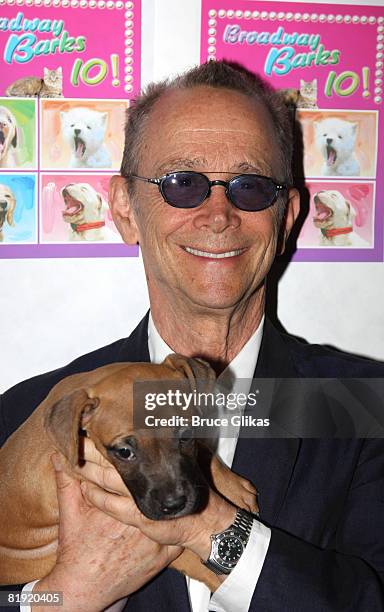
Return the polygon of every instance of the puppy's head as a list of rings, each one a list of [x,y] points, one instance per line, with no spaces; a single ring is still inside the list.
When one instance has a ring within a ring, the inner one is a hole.
[[[8,185],[0,184],[0,231],[6,219],[6,221],[10,226],[14,226],[14,212],[16,205],[16,200],[15,196],[13,192]]]
[[[336,167],[340,162],[349,158],[353,153],[356,139],[358,123],[348,121],[335,117],[330,117],[314,123],[316,143],[322,154],[327,166],[332,167]]]
[[[0,160],[6,157],[8,151],[12,148],[16,148],[17,144],[17,130],[15,117],[13,115],[10,110],[5,107],[0,106]]]
[[[98,379],[91,373],[95,382],[89,386],[85,385],[66,393],[57,401],[47,403],[44,420],[46,428],[54,444],[66,457],[72,465],[76,465],[81,458],[80,430],[85,431],[105,458],[113,464],[133,496],[141,512],[153,520],[180,517],[197,511],[206,502],[208,489],[197,463],[197,443],[185,427],[175,427],[172,435],[148,436],[148,431],[133,428],[133,383],[137,381],[151,381],[151,390],[155,381],[187,382],[188,390],[194,390],[202,379],[208,383],[206,388],[213,387],[215,374],[208,364],[200,360],[185,358],[179,355],[171,355],[160,365],[148,364],[118,364],[99,369],[101,375]]]
[[[92,186],[87,183],[73,183],[65,186],[62,190],[62,196],[65,204],[65,208],[62,213],[64,222],[75,224],[86,223],[104,220],[108,205],[104,199]]]
[[[108,113],[81,107],[76,107],[66,111],[61,111],[60,116],[63,136],[70,146],[76,158],[80,160],[85,159],[90,155],[96,152],[102,145],[105,133],[107,123]]]
[[[314,202],[316,213],[313,219],[314,225],[318,228],[334,228],[351,227],[356,213],[349,201],[337,190],[323,190],[316,193],[314,197]]]

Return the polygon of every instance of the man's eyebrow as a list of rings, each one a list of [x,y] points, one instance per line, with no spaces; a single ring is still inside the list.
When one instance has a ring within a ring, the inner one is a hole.
[[[206,158],[181,158],[171,158],[156,168],[156,172],[157,176],[170,172],[186,168],[194,169],[198,166],[203,166],[207,164]]]
[[[272,170],[268,164],[256,164],[249,162],[242,162],[231,167],[231,172],[236,172],[240,171],[248,173],[252,173],[264,175],[271,175]]]

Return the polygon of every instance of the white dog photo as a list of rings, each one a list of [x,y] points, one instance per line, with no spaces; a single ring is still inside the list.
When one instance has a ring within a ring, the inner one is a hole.
[[[319,246],[343,247],[345,246],[352,247],[367,247],[370,245],[354,231],[353,225],[356,213],[349,201],[337,190],[325,190],[317,192],[314,196],[314,203],[316,212],[313,218],[313,223],[320,231]]]
[[[3,233],[3,227],[5,222],[7,222],[9,226],[14,226],[14,213],[16,206],[16,200],[15,196],[13,192],[9,186],[5,184],[0,184],[0,242],[3,242],[4,238]]]
[[[105,215],[108,209],[108,205],[101,195],[88,183],[73,183],[65,186],[62,190],[62,196],[65,204],[65,208],[62,213],[63,220],[70,225],[69,241],[86,241],[121,242],[119,235],[105,225]]]
[[[358,125],[358,123],[348,121],[335,117],[330,117],[314,123],[316,145],[321,152],[324,162],[322,168],[322,176],[360,176],[360,166],[355,154],[355,148]]]
[[[105,146],[104,141],[108,117],[108,113],[96,111],[85,107],[76,107],[67,111],[60,111],[62,133],[64,140],[69,144],[71,151],[71,156],[69,166],[72,168],[107,168],[111,167],[112,163],[110,155]]]
[[[16,119],[9,109],[3,106],[0,106],[0,168],[14,168],[18,166],[17,151],[17,130]]]

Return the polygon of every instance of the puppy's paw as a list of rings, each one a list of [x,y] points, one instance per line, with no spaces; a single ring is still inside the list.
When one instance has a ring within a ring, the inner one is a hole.
[[[251,482],[244,478],[238,477],[239,492],[237,505],[241,508],[246,510],[255,514],[259,514],[259,508],[257,500],[257,490]]]

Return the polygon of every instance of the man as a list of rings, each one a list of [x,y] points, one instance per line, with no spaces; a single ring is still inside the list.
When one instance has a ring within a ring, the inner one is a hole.
[[[152,312],[128,338],[79,359],[67,367],[17,386],[3,397],[4,430],[7,436],[22,422],[58,380],[67,375],[114,361],[160,361],[170,351],[202,357],[214,366],[218,374],[229,368],[235,379],[258,377],[380,377],[384,371],[382,365],[299,343],[274,329],[264,317],[266,276],[277,253],[282,251],[299,211],[299,194],[291,185],[292,132],[288,114],[277,97],[249,74],[220,62],[210,62],[169,83],[152,87],[130,110],[121,176],[111,181],[111,209],[116,224],[125,242],[141,244]],[[219,444],[220,455],[234,470],[254,483],[260,492],[260,520],[254,519],[247,529],[247,544],[231,574],[220,573],[221,585],[209,600],[210,594],[190,583],[171,569],[163,570],[186,547],[213,565],[210,536],[221,533],[235,521],[236,508],[211,491],[207,508],[197,516],[170,521],[150,522],[139,513],[129,497],[114,494],[122,492],[119,478],[101,461],[92,446],[87,446],[87,464],[82,472],[91,482],[83,484],[84,499],[77,483],[64,473],[56,459],[60,513],[59,559],[51,574],[34,585],[34,591],[64,591],[64,610],[98,611],[127,595],[126,611],[188,611],[190,597],[194,611],[215,610],[229,612],[250,611],[384,610],[383,580],[384,562],[384,514],[381,509],[384,497],[383,444],[378,440],[251,439],[242,437]]]

